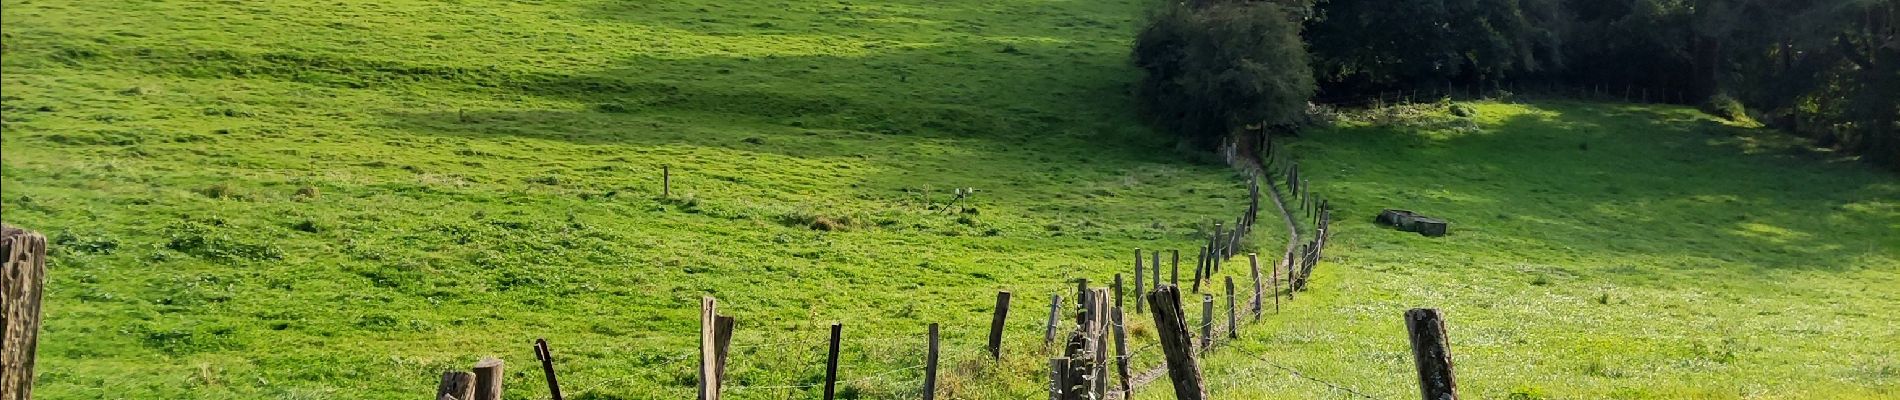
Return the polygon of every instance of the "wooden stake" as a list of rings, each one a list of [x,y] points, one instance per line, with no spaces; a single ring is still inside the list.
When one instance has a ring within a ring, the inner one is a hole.
[[[703,296],[701,306],[701,326],[700,333],[698,399],[703,400],[715,400],[719,398],[717,334],[717,300],[711,296]]]
[[[537,338],[534,348],[536,357],[541,364],[544,375],[551,395],[554,400],[563,400],[564,398],[560,389],[554,368],[550,349],[545,338]]]
[[[1237,332],[1237,311],[1235,299],[1235,288],[1234,281],[1232,276],[1226,276],[1225,281],[1226,294],[1228,313],[1228,335],[1230,339],[1235,339],[1238,337]]]
[[[1257,253],[1248,253],[1254,292],[1250,300],[1250,305],[1255,321],[1259,320],[1262,314],[1263,308],[1263,302],[1264,288],[1261,282],[1261,275],[1258,269],[1258,258]]]
[[[1166,285],[1147,295],[1155,322],[1155,326],[1166,360],[1170,380],[1174,390],[1176,400],[1204,400],[1206,396],[1201,374],[1189,334],[1178,286],[1172,285]]]
[[[1203,246],[1200,250],[1199,260],[1195,268],[1192,285],[1192,289],[1194,293],[1200,293],[1200,287],[1203,277],[1202,273],[1205,268],[1206,261],[1209,251],[1209,246]]]
[[[1049,315],[1046,324],[1045,340],[1043,346],[1045,350],[1052,344],[1055,337],[1058,316],[1061,299],[1060,295],[1053,295],[1049,309]]]
[[[841,333],[842,327],[841,323],[835,323],[830,326],[830,336],[829,349],[827,358],[826,371],[824,386],[823,399],[827,400],[831,400],[835,399],[837,372],[841,343]]]
[[[0,374],[0,400],[29,400],[33,398],[32,390],[34,381],[38,339],[42,322],[42,304],[46,267],[46,239],[43,235],[10,226],[0,226],[0,255],[5,257],[0,267],[0,331]]]
[[[663,165],[663,197],[670,197],[670,165]]]
[[[999,291],[997,294],[993,316],[992,325],[990,330],[988,348],[993,360],[1000,360],[1000,352],[1002,341],[1003,332],[1011,299],[1011,292],[1007,291]]]
[[[1202,297],[1202,317],[1201,334],[1200,351],[1205,351],[1211,347],[1212,343],[1212,335],[1214,300],[1212,294],[1204,294]]]
[[[473,368],[475,379],[473,400],[500,400],[502,396],[504,375],[503,374],[503,361],[499,359],[490,357],[478,361]]]
[[[1129,380],[1130,372],[1130,356],[1128,350],[1122,309],[1118,306],[1111,311],[1113,333],[1117,352],[1117,366],[1120,378],[1121,399],[1128,399],[1132,391]]]
[[[1457,400],[1457,395],[1452,359],[1448,349],[1447,336],[1440,310],[1421,308],[1408,310],[1404,315],[1418,372],[1422,398],[1426,400]]]
[[[1145,290],[1150,292],[1156,288],[1159,288],[1162,282],[1161,277],[1161,264],[1160,251],[1151,252],[1153,273],[1150,287]],[[1145,301],[1145,294],[1143,296]]]
[[[1137,294],[1135,297],[1136,307],[1138,314],[1145,303],[1145,298],[1140,294],[1147,290],[1147,286],[1144,283],[1144,276],[1148,272],[1143,268],[1142,261],[1141,251],[1138,247],[1135,251],[1135,260],[1133,274],[1134,280],[1133,287]],[[1121,296],[1117,294],[1118,300]]]
[[[1112,287],[1114,302],[1114,308],[1121,308],[1123,305],[1123,279],[1122,274],[1118,273],[1114,276]]]
[[[939,353],[939,323],[930,323],[927,329],[927,350],[923,391],[923,400],[934,400],[936,396],[937,374],[940,354]]]
[[[1178,249],[1170,249],[1171,257],[1171,275],[1170,284],[1178,286],[1179,270],[1179,253]]]

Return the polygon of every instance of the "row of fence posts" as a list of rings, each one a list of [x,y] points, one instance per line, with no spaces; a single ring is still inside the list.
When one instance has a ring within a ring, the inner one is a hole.
[[[1123,275],[1117,273],[1110,288],[1090,288],[1087,278],[1077,279],[1075,329],[1065,336],[1057,356],[1050,361],[1051,396],[1052,400],[1126,398],[1133,393],[1123,313]],[[1144,270],[1142,249],[1135,249],[1134,281],[1137,312],[1151,310],[1165,359],[1163,367],[1171,379],[1177,399],[1205,399],[1207,394],[1196,358],[1214,345],[1215,296],[1202,294],[1199,342],[1190,330],[1180,292],[1180,250],[1169,250],[1170,273],[1165,284],[1161,277],[1162,251],[1149,252],[1149,266]],[[1291,300],[1295,291],[1303,291],[1327,244],[1331,212],[1330,203],[1312,196],[1296,162],[1286,160],[1280,174],[1297,204],[1290,208],[1311,216],[1315,235],[1283,256],[1283,262],[1274,264],[1268,277],[1278,313],[1283,293]],[[1417,309],[1406,312],[1407,322],[1420,375],[1421,391],[1427,400],[1455,399],[1455,387],[1441,319],[1436,310]],[[1191,284],[1195,293],[1221,269],[1223,260],[1238,254],[1257,220],[1262,194],[1258,174],[1250,174],[1248,206],[1230,225],[1215,223],[1200,249]],[[717,300],[709,296],[702,299],[698,399],[719,399],[735,320],[718,312]],[[456,371],[444,374],[438,399],[499,400],[501,361],[490,358],[478,362],[472,373]],[[922,399],[935,400],[940,348],[938,323],[927,325]],[[986,349],[991,360],[999,360],[1012,294],[1008,291],[998,291]],[[830,400],[836,397],[843,324],[831,324],[822,398]],[[1257,322],[1264,312],[1264,292],[1257,254],[1248,252],[1254,291],[1247,304]],[[1238,339],[1239,309],[1232,275],[1225,277],[1227,338]],[[1063,300],[1060,294],[1052,296],[1043,341],[1045,352],[1056,343]],[[562,399],[545,339],[536,341],[535,349],[555,400]],[[1111,363],[1120,379],[1115,387],[1109,387]],[[1281,291],[1283,264],[1287,287]],[[1115,353],[1111,355],[1108,340],[1113,340]],[[1269,166],[1274,153],[1269,141]],[[1300,234],[1289,232],[1296,242]]]

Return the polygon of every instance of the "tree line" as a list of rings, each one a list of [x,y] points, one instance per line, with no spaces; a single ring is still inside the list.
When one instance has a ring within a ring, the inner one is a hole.
[[[1248,125],[1296,126],[1303,119],[1305,102],[1317,95],[1334,99],[1392,90],[1444,88],[1448,85],[1551,84],[1684,94],[1683,98],[1724,117],[1751,119],[1810,138],[1820,145],[1858,154],[1869,161],[1900,169],[1900,26],[1900,0],[1186,0],[1158,5],[1135,43],[1134,62],[1148,74],[1136,90],[1146,113],[1161,125],[1200,145],[1210,145]]]

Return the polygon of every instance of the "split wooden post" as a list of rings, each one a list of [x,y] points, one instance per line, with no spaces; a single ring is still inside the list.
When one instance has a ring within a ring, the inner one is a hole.
[[[663,197],[670,197],[670,165],[664,165],[664,163],[662,167],[663,173]]]
[[[1234,281],[1232,276],[1226,276],[1225,281],[1226,294],[1228,313],[1228,335],[1230,339],[1235,339],[1238,337],[1237,330],[1237,311],[1235,297],[1235,288]]]
[[[1127,399],[1131,393],[1129,378],[1130,374],[1130,356],[1128,352],[1122,308],[1118,306],[1111,311],[1112,326],[1117,356],[1116,360],[1119,377],[1119,388],[1122,399]]]
[[[1123,306],[1123,279],[1122,274],[1118,273],[1114,277],[1112,289],[1114,301],[1113,302],[1113,307],[1120,308]]]
[[[464,371],[444,371],[438,386],[436,399],[472,400],[474,396],[474,374]],[[8,400],[14,399],[8,396]]]
[[[564,397],[560,389],[554,368],[550,348],[545,338],[537,338],[534,348],[537,360],[540,361],[544,375],[551,395],[554,400],[563,400]]]
[[[927,348],[923,387],[923,400],[935,400],[938,366],[940,355],[939,340],[940,342],[939,323],[930,323],[927,329]]]
[[[1165,285],[1152,292],[1147,294],[1160,344],[1166,358],[1165,362],[1174,391],[1176,400],[1204,400],[1206,396],[1201,374],[1190,337],[1178,286],[1172,285]]]
[[[1258,257],[1257,253],[1248,253],[1253,284],[1254,293],[1250,300],[1251,311],[1253,312],[1254,320],[1258,321],[1261,317],[1263,309],[1263,302],[1264,288],[1261,282],[1261,275],[1258,269]]]
[[[478,361],[473,368],[474,381],[473,400],[501,400],[503,390],[503,361],[499,359],[490,357]]]
[[[719,396],[719,385],[717,337],[717,300],[711,296],[702,296],[700,322],[701,327],[700,332],[698,399],[703,400],[717,400]]]
[[[1000,360],[1000,353],[1003,333],[1011,298],[1011,292],[1007,291],[999,291],[996,298],[995,307],[993,314],[993,318],[989,336],[988,348],[993,360]]]
[[[1457,396],[1453,363],[1448,348],[1448,341],[1441,311],[1436,309],[1418,308],[1409,310],[1404,315],[1416,366],[1419,373],[1421,395],[1424,400],[1457,400]]]
[[[1215,247],[1212,252],[1213,258],[1217,261],[1226,251],[1225,244],[1219,242],[1224,238],[1223,229],[1223,224],[1217,221],[1214,225],[1214,233],[1212,237]],[[1214,269],[1210,269],[1210,271],[1218,271]]]
[[[823,396],[823,400],[832,400],[835,398],[838,363],[840,354],[842,323],[835,323],[830,326],[830,336]]]
[[[1136,308],[1138,313],[1145,304],[1145,300],[1141,294],[1148,290],[1144,282],[1144,277],[1147,273],[1142,264],[1141,250],[1138,247],[1135,251],[1135,260],[1133,273],[1134,277],[1133,287],[1138,296],[1135,296]]]
[[[1049,313],[1046,325],[1045,339],[1043,346],[1045,350],[1054,342],[1059,310],[1061,299],[1060,295],[1053,295],[1049,309]]]
[[[27,400],[33,398],[32,394],[38,337],[42,323],[42,301],[45,282],[46,238],[41,234],[9,226],[0,226],[0,255],[4,255],[4,264],[0,266],[0,330],[0,395],[1,400]]]
[[[1211,294],[1202,294],[1202,314],[1201,337],[1200,350],[1205,351],[1212,346],[1212,335],[1214,299]]]

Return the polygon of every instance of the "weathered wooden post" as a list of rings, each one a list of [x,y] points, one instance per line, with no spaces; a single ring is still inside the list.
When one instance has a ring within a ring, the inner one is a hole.
[[[1248,253],[1254,294],[1250,300],[1250,305],[1255,321],[1258,321],[1261,317],[1263,309],[1263,302],[1264,288],[1261,282],[1261,275],[1258,269],[1258,257],[1257,253]]]
[[[4,329],[0,342],[0,400],[31,400],[38,338],[42,320],[41,307],[45,280],[46,240],[43,235],[10,226],[0,226],[0,254],[4,254],[4,264],[0,266],[0,329]]]
[[[1111,312],[1113,333],[1117,352],[1117,365],[1119,376],[1121,398],[1127,399],[1131,393],[1129,378],[1130,374],[1130,356],[1128,352],[1122,308],[1116,307]],[[1139,298],[1144,296],[1136,296]]]
[[[547,384],[551,395],[554,400],[563,400],[564,397],[560,389],[553,365],[551,351],[545,338],[537,338],[534,348],[536,357],[538,361],[540,361]]]
[[[474,396],[474,374],[464,371],[445,371],[441,377],[435,399],[472,400]],[[21,400],[9,396],[6,400]]]
[[[1457,396],[1453,364],[1448,348],[1448,340],[1441,312],[1436,309],[1420,308],[1408,310],[1404,315],[1417,370],[1419,374],[1421,394],[1424,400],[1457,400]]]
[[[836,391],[837,373],[841,344],[841,331],[842,327],[841,323],[835,323],[830,326],[830,332],[829,349],[827,358],[823,397],[824,400],[834,400]]]
[[[700,333],[698,399],[703,400],[717,400],[719,396],[719,383],[718,362],[719,356],[717,342],[718,326],[716,298],[710,296],[703,296],[701,306],[701,326]]]
[[[1137,294],[1135,298],[1137,312],[1139,313],[1145,303],[1145,299],[1141,294],[1149,289],[1144,284],[1144,276],[1148,272],[1143,268],[1142,261],[1141,251],[1138,247],[1135,251],[1135,260],[1133,274],[1134,280],[1133,287]]]
[[[1071,389],[1074,385],[1064,379],[1069,377],[1068,371],[1070,370],[1070,359],[1063,357],[1055,357],[1050,360],[1051,379],[1050,394],[1050,400],[1060,400],[1064,399],[1064,393]]]
[[[499,359],[490,357],[478,361],[473,368],[474,381],[473,400],[501,400],[503,391],[503,361]]]
[[[1211,348],[1212,342],[1213,310],[1214,300],[1212,294],[1204,294],[1202,297],[1202,313],[1201,338],[1200,346],[1201,351]]]
[[[1123,281],[1122,274],[1118,273],[1114,277],[1112,285],[1112,295],[1114,299],[1113,307],[1118,308],[1123,307]]]
[[[1178,286],[1172,285],[1165,285],[1152,292],[1147,294],[1160,344],[1164,353],[1169,375],[1175,394],[1175,400],[1204,400],[1206,395],[1188,328]]]
[[[1237,311],[1235,297],[1235,288],[1234,281],[1232,276],[1226,276],[1225,281],[1226,296],[1228,313],[1227,317],[1228,327],[1228,335],[1230,339],[1235,339],[1238,337],[1237,330]]]
[[[1171,259],[1171,269],[1170,284],[1178,286],[1179,268],[1179,249],[1170,249]]]
[[[1200,250],[1200,256],[1194,271],[1192,286],[1192,292],[1199,293],[1205,267],[1209,253],[1210,246],[1203,245]]]
[[[1005,326],[1011,298],[1011,292],[1007,291],[999,291],[997,294],[993,316],[992,325],[990,330],[988,348],[993,360],[1000,360],[1000,352],[1001,348],[1003,331]]]
[[[927,346],[923,392],[923,400],[935,400],[936,392],[938,365],[940,356],[939,351],[939,324],[933,323],[928,325],[926,338]]]
[[[1053,295],[1049,309],[1049,315],[1046,324],[1045,340],[1043,346],[1045,350],[1053,343],[1055,335],[1061,299],[1060,295]]]
[[[1150,291],[1159,288],[1162,282],[1161,277],[1161,264],[1160,251],[1151,252],[1153,273],[1151,286],[1145,290]],[[1143,296],[1145,301],[1145,294]]]
[[[670,197],[670,165],[663,164],[662,168],[663,170],[663,197]]]

